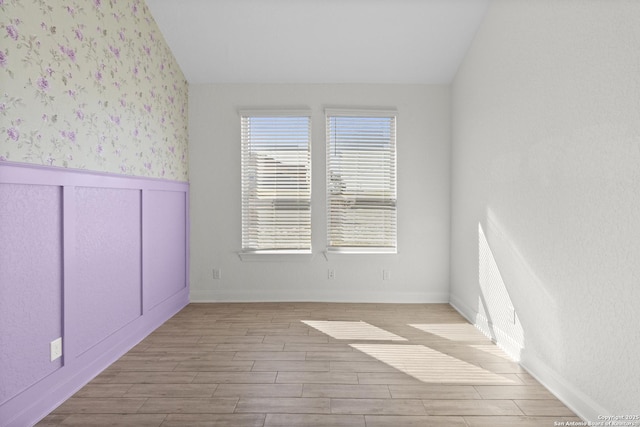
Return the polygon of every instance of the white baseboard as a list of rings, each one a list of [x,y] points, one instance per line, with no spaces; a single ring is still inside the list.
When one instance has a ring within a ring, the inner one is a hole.
[[[359,292],[329,292],[322,290],[315,292],[305,291],[301,292],[283,291],[255,291],[199,290],[192,287],[190,291],[190,301],[194,303],[221,302],[325,302],[348,303],[449,303],[449,294],[444,292],[418,293],[392,293],[372,292],[364,294]]]
[[[498,345],[504,349],[509,355],[516,351],[521,355],[519,363],[523,368],[579,417],[585,421],[594,423],[599,421],[598,416],[611,414],[613,412],[607,410],[565,379],[561,375],[550,368],[542,361],[528,352],[522,352],[516,341],[494,325],[491,325],[494,332],[498,337]],[[487,331],[479,324],[483,321],[490,325],[485,318],[454,295],[451,294],[449,304],[467,320],[487,336]]]
[[[598,420],[598,416],[613,414],[613,411],[607,410],[584,393],[572,384],[567,381],[537,358],[525,354],[520,364],[524,369],[551,392],[555,396],[578,416],[583,420],[594,423],[601,422],[603,420]]]

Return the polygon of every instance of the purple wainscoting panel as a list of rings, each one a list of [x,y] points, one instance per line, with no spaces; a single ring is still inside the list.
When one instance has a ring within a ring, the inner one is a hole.
[[[21,427],[33,425],[188,303],[188,207],[189,183],[99,173],[0,161],[0,427]],[[50,363],[49,342],[63,336],[63,358]],[[142,294],[147,305],[143,313]]]
[[[144,311],[146,312],[186,287],[186,272],[187,268],[186,249],[187,230],[186,193],[173,191],[158,191],[148,190],[143,193],[143,285]]]
[[[68,303],[73,311],[72,317],[74,335],[73,340],[74,356],[78,356],[103,340],[141,315],[141,198],[139,190],[83,187],[76,187],[76,236],[75,249],[77,269],[72,299]]]
[[[62,336],[62,272],[61,187],[46,185],[25,185],[0,183],[0,406],[8,400],[62,367],[62,359],[50,361],[50,342]]]

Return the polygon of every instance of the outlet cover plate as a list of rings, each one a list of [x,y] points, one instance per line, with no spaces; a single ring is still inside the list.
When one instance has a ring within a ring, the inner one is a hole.
[[[52,361],[56,360],[62,356],[62,337],[60,337],[50,343],[50,360]]]

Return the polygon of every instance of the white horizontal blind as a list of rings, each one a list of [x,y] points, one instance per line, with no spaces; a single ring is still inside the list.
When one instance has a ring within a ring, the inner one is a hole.
[[[241,111],[242,166],[242,240],[243,252],[294,251],[311,251],[311,178],[310,149],[311,124],[309,115],[291,113],[287,114],[268,113],[245,115]]]
[[[394,112],[382,112],[375,114],[369,112],[355,113],[327,111],[327,197],[328,219],[328,250],[360,250],[364,252],[396,252],[397,215],[396,209],[396,117]]]

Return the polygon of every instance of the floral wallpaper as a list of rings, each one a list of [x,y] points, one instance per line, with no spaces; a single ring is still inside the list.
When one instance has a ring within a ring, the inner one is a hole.
[[[22,162],[184,181],[188,180],[187,82],[143,0],[0,0],[0,161]]]

